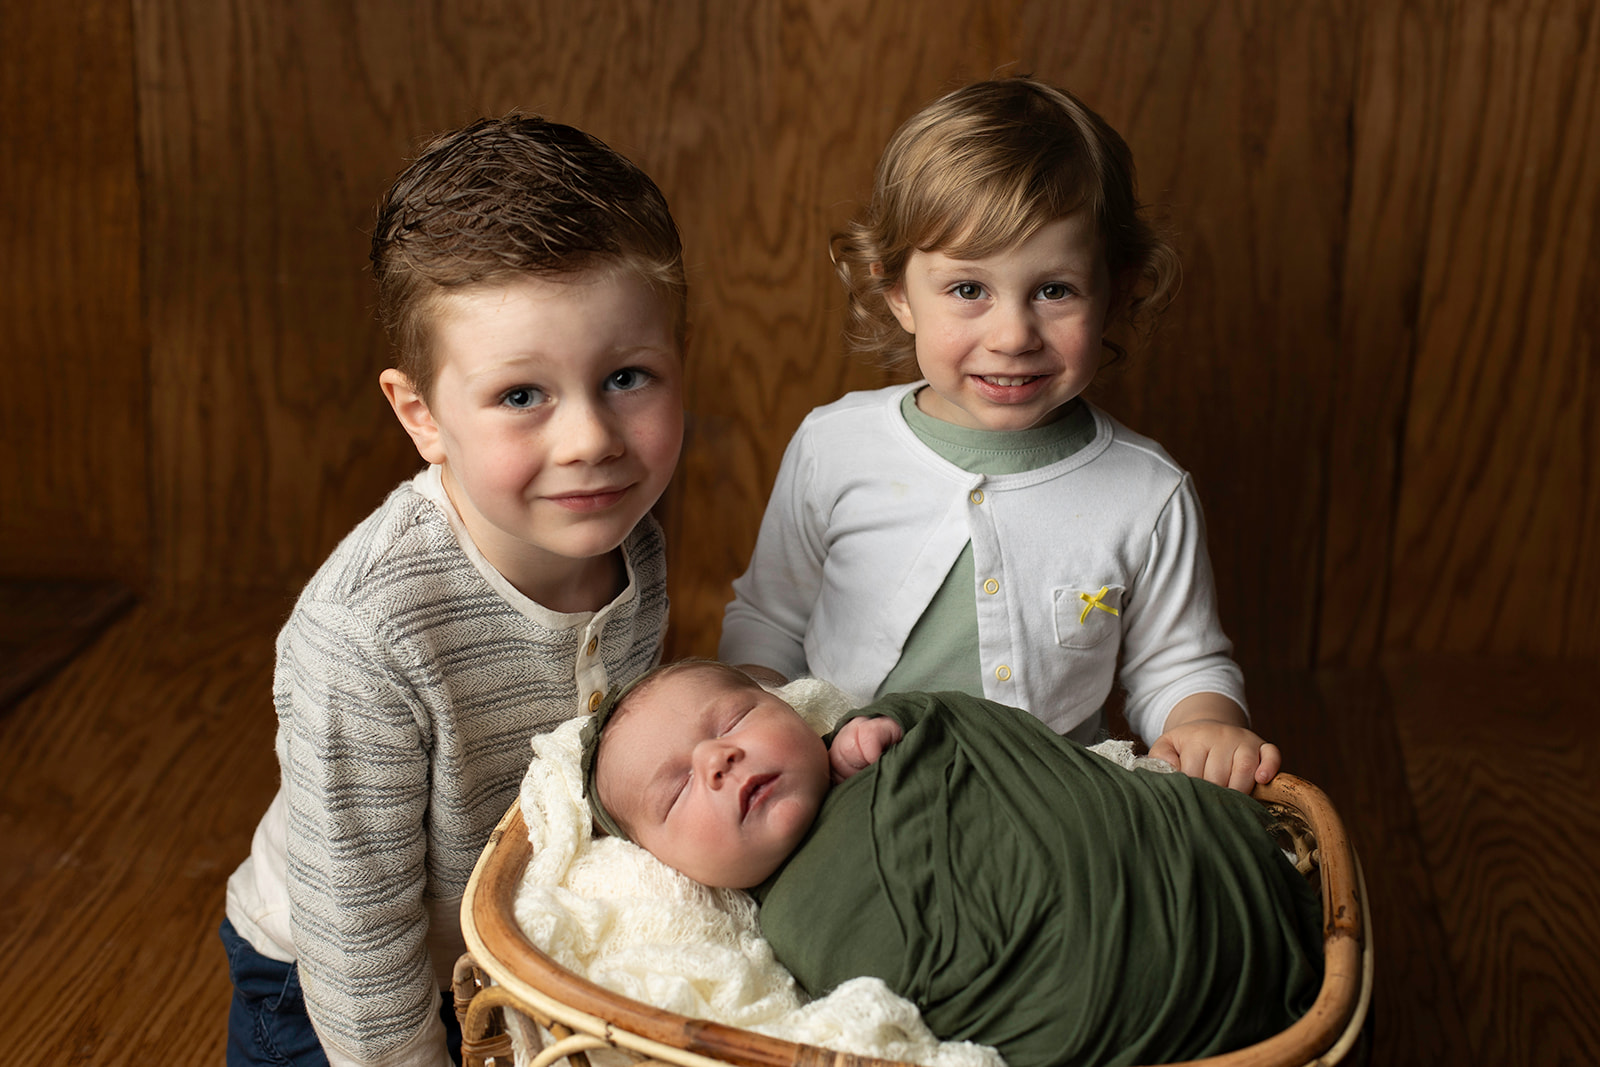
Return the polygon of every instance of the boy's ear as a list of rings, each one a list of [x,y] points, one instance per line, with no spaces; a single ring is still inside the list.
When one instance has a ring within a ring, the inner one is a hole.
[[[397,369],[389,368],[380,373],[380,387],[399,421],[409,435],[422,458],[431,464],[444,462],[445,454],[439,429],[426,402],[414,388],[408,378]]]

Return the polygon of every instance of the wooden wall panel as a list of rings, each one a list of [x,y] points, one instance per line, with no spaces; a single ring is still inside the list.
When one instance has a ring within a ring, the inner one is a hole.
[[[391,102],[368,75],[353,12],[324,5],[150,3],[141,8],[138,46],[149,251],[147,281],[152,339],[152,497],[158,534],[155,565],[165,591],[185,598],[259,585],[293,586],[410,465],[375,382],[383,356],[363,267],[372,203],[405,144],[380,118]],[[374,52],[388,56],[381,35]]]
[[[1600,446],[1600,378],[1595,374],[1600,316],[1593,297],[1600,280],[1600,227],[1600,8],[1581,0],[1560,3],[1461,5],[1449,29],[1447,82],[1441,103],[1439,161],[1418,315],[1416,368],[1411,389],[1384,646],[1392,650],[1600,659]]]
[[[69,5],[37,0],[13,0],[1,6],[0,119],[0,313],[5,323],[4,388],[0,390],[0,448],[7,469],[0,479],[0,575],[119,580],[135,588],[144,585],[148,530],[145,485],[146,388],[140,316],[140,221],[130,16],[125,2],[101,0]]]
[[[1322,462],[1327,472],[1326,529],[1319,579],[1320,604],[1316,660],[1321,665],[1370,664],[1383,637],[1394,512],[1400,489],[1400,461],[1416,336],[1416,317],[1427,237],[1426,225],[1438,161],[1438,116],[1444,79],[1451,4],[1448,0],[1393,3],[1367,3],[1361,29],[1353,128],[1353,160],[1342,277],[1339,352],[1332,368],[1332,418]]]

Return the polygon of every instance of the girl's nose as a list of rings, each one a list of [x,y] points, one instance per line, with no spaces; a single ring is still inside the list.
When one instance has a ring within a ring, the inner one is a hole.
[[[1026,306],[1002,305],[990,313],[986,345],[993,352],[1008,355],[1024,354],[1039,348],[1041,340],[1033,312]]]

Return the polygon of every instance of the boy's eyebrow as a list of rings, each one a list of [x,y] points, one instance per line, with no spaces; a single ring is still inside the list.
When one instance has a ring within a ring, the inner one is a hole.
[[[515,354],[499,359],[476,368],[463,377],[469,383],[505,376],[510,372],[521,376],[542,370],[549,362],[549,358],[530,352],[519,352]],[[530,364],[540,364],[535,367]]]
[[[559,371],[567,361],[560,352],[553,352],[530,344],[476,369],[464,377],[468,383],[510,375],[540,377]],[[669,358],[677,352],[674,347],[649,344],[614,346],[607,362],[615,362],[619,369],[630,360],[641,358]]]

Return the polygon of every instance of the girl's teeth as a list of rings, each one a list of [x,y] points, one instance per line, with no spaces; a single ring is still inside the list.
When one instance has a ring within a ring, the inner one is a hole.
[[[1020,386],[1025,384],[1032,380],[1032,376],[1024,377],[1008,377],[984,376],[984,380],[990,384],[1002,387],[1011,387]]]

